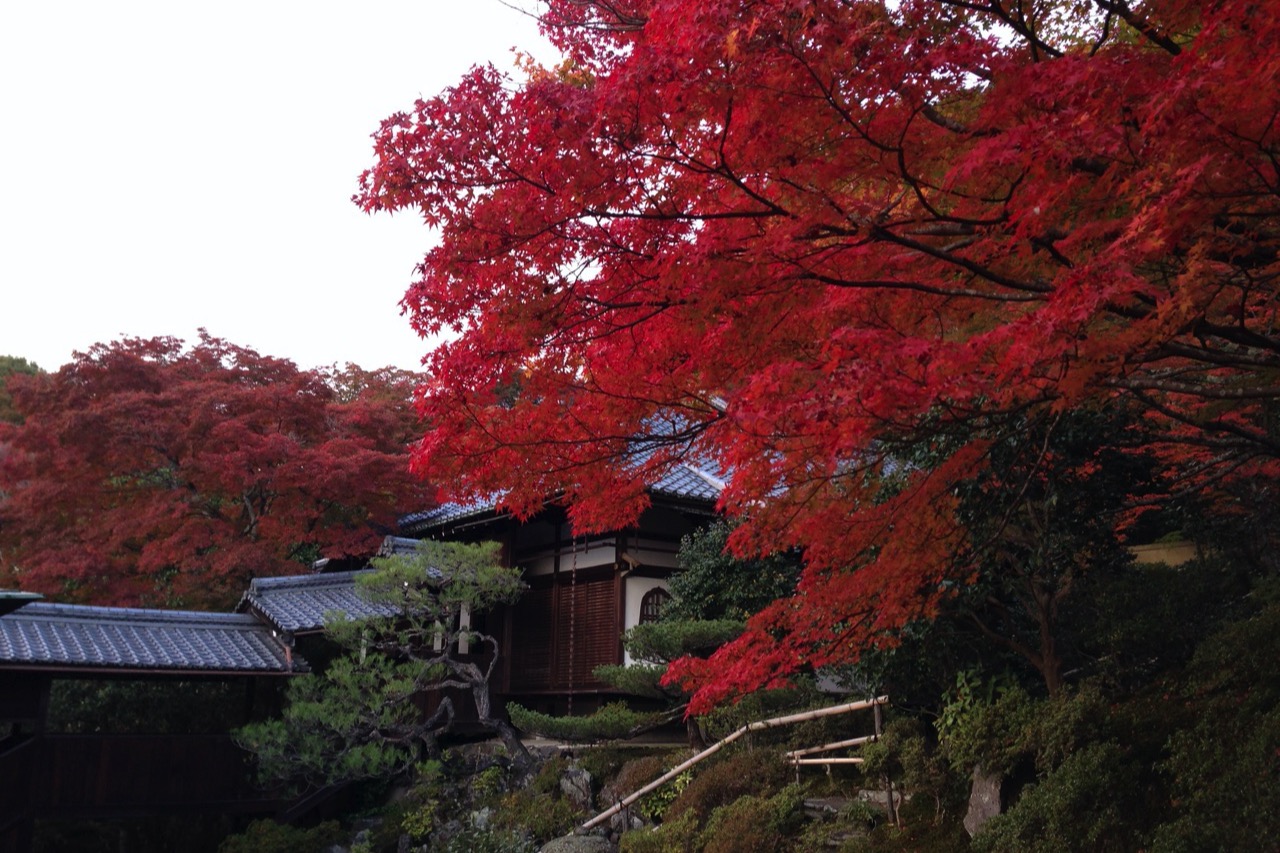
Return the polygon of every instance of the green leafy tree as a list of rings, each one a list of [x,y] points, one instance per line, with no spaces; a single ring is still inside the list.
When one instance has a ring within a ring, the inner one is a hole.
[[[793,595],[801,570],[801,561],[798,552],[781,552],[753,558],[738,558],[728,552],[728,543],[734,528],[729,522],[719,520],[684,537],[679,552],[680,571],[671,578],[670,586],[673,598],[664,611],[663,621],[728,619],[741,621],[778,600]]]
[[[1129,424],[1122,413],[1078,411],[1030,421],[1016,419],[994,434],[983,473],[957,486],[958,514],[967,528],[967,546],[956,554],[957,576],[970,575],[955,607],[983,636],[1031,664],[1051,695],[1062,689],[1064,664],[1079,659],[1087,638],[1075,637],[1072,629],[1084,621],[1075,611],[1086,605],[1092,587],[1125,571],[1133,561],[1116,532],[1130,497],[1152,489],[1147,465],[1141,457],[1117,449]]]
[[[19,424],[23,419],[21,412],[15,407],[7,386],[10,377],[16,374],[25,375],[36,375],[42,372],[36,364],[24,358],[8,355],[0,356],[0,422]]]
[[[425,716],[418,703],[426,692],[454,688],[470,691],[480,725],[500,737],[520,771],[532,762],[512,725],[493,713],[489,682],[499,657],[496,638],[467,626],[462,613],[477,614],[516,600],[525,589],[518,570],[500,565],[497,542],[479,544],[423,542],[416,553],[374,560],[375,571],[358,579],[361,594],[387,614],[352,621],[334,613],[326,633],[348,651],[321,674],[294,680],[283,719],[247,726],[236,734],[240,743],[258,756],[261,777],[324,784],[345,780],[396,776],[438,751],[437,736],[449,730],[456,713],[450,696],[442,695],[436,712]],[[460,642],[471,651],[459,652]]]

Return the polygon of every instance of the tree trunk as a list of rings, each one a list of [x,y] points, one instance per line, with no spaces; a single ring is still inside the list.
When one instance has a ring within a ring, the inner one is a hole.
[[[491,714],[491,699],[488,681],[487,680],[472,684],[471,691],[477,710],[478,719],[481,725],[498,735],[510,755],[518,773],[522,774],[533,766],[534,760],[520,739],[517,730],[506,721]]]

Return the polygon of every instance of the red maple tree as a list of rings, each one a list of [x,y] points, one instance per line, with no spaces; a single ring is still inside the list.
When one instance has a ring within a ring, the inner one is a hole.
[[[202,333],[200,341],[188,348],[177,338],[131,339],[96,345],[57,372],[15,379],[10,386],[23,424],[0,426],[7,451],[0,461],[0,567],[12,583],[65,600],[117,605],[224,606],[235,601],[251,576],[300,572],[314,558],[369,554],[406,506],[425,506],[426,488],[408,472],[409,445],[417,427],[411,391],[421,377],[395,370],[300,371],[291,361],[262,355]]]
[[[909,620],[932,614],[947,579],[964,575],[952,486],[985,464],[984,424],[1122,401],[1142,408],[1148,433],[1180,488],[1202,488],[1229,476],[1274,475],[1280,448],[1267,413],[1280,395],[1277,322],[1280,30],[1276,5],[1244,0],[1096,0],[1092,2],[797,0],[548,0],[542,22],[565,62],[515,79],[478,67],[453,88],[383,122],[357,200],[367,211],[417,209],[440,234],[403,302],[419,332],[452,336],[431,355],[422,408],[433,429],[417,446],[415,466],[462,496],[500,492],[510,509],[529,513],[550,494],[562,494],[581,530],[626,525],[644,503],[644,482],[687,459],[713,459],[732,474],[723,508],[743,519],[732,545],[744,552],[802,546],[808,566],[798,595],[763,611],[740,641],[676,673],[698,688],[694,709],[806,667],[847,660]],[[901,450],[945,436],[954,451],[884,500],[882,476]]]

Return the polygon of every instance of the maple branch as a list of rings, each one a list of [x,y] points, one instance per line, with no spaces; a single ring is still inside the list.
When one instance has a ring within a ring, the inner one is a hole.
[[[965,136],[971,136],[976,135],[965,124],[943,114],[933,105],[926,102],[921,105],[920,111],[929,121],[946,130]],[[979,135],[994,135],[990,131]]]
[[[1230,400],[1280,399],[1280,386],[1262,387],[1229,387],[1206,384],[1197,384],[1150,377],[1123,377],[1112,380],[1112,386],[1129,390],[1160,391],[1209,399]]]
[[[1052,285],[1024,282],[1009,278],[975,262],[898,234],[887,228],[876,225],[871,225],[868,232],[884,240],[920,252],[936,259],[965,269],[986,280],[1013,290],[1048,293],[1053,291]]]
[[[835,277],[814,272],[806,272],[795,276],[793,280],[808,280],[839,288],[862,289],[881,289],[910,291],[945,297],[966,297],[999,302],[1042,302],[1042,297],[1036,294],[1005,294],[967,288],[953,288],[928,285],[917,281],[864,279],[856,280]]]
[[[1263,432],[1247,430],[1237,424],[1225,422],[1221,420],[1207,421],[1198,420],[1182,410],[1165,404],[1139,388],[1128,388],[1127,391],[1146,406],[1173,421],[1195,429],[1198,433],[1213,432],[1220,432],[1232,435],[1244,442],[1244,447],[1263,448],[1269,455],[1280,456],[1280,444],[1273,440]],[[1188,437],[1180,437],[1179,443],[1221,447],[1226,445],[1215,443],[1208,437],[1193,440]],[[1242,445],[1235,445],[1238,449]]]
[[[1192,334],[1199,338],[1216,337],[1245,346],[1267,350],[1280,354],[1280,341],[1257,333],[1238,325],[1228,326],[1213,323],[1201,317],[1192,328]]]
[[[1180,46],[1170,38],[1161,33],[1157,28],[1144,18],[1139,17],[1129,6],[1125,0],[1095,0],[1098,6],[1106,12],[1117,15],[1139,33],[1149,40],[1174,56],[1179,55],[1182,51]]]
[[[1246,352],[1230,352],[1202,347],[1196,347],[1177,341],[1170,341],[1161,345],[1157,352],[1148,357],[1139,357],[1134,359],[1135,363],[1157,362],[1169,357],[1181,358],[1226,367],[1235,367],[1244,366],[1267,369],[1280,367],[1280,359],[1263,355]]]
[[[1058,58],[1064,55],[1061,51],[1040,40],[1023,16],[1020,3],[1016,17],[1010,10],[1005,9],[998,0],[989,0],[985,3],[971,2],[964,0],[942,0],[943,5],[952,6],[982,13],[990,13],[1028,41],[1034,61],[1039,61],[1038,50],[1053,58]]]

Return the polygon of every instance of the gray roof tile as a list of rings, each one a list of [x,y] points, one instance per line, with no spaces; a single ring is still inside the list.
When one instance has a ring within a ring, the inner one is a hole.
[[[360,596],[355,587],[355,578],[369,570],[297,576],[253,579],[237,609],[242,611],[250,606],[277,628],[290,633],[323,630],[326,613],[337,611],[356,619],[374,616],[390,616],[396,613],[395,608],[373,604]]]
[[[652,495],[681,500],[702,501],[713,503],[718,500],[725,486],[723,479],[711,466],[695,466],[686,463],[676,467],[648,487]],[[490,514],[496,514],[500,496],[494,496],[488,499],[465,503],[446,503],[432,509],[408,514],[399,519],[400,528],[409,532],[421,533],[480,518]],[[645,452],[641,450],[637,455],[642,456]]]
[[[412,531],[422,531],[446,526],[457,522],[479,517],[496,511],[499,497],[495,496],[488,499],[465,503],[446,503],[429,510],[425,510],[407,514],[399,519],[399,524],[402,529]]]
[[[0,619],[0,666],[133,669],[164,671],[237,672],[275,672],[306,671],[306,662],[294,657],[292,667],[282,645],[272,637],[271,630],[250,615],[101,607],[34,602]]]

